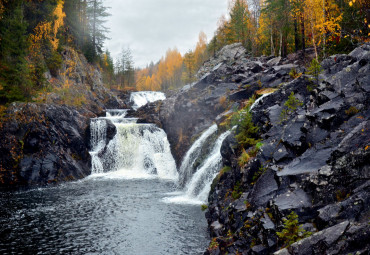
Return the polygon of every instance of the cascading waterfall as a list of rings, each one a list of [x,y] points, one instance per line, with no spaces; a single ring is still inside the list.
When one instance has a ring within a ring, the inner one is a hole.
[[[91,120],[91,136],[92,150],[90,153],[92,157],[92,174],[104,174],[109,173],[111,177],[120,176],[131,178],[151,177],[156,176],[160,178],[178,180],[178,175],[175,162],[170,151],[170,147],[165,132],[161,129],[152,124],[136,124],[136,118],[124,118],[126,114],[126,110],[107,110],[106,117],[97,118]],[[107,143],[106,139],[107,125],[107,121],[111,121],[116,128],[117,132],[113,139]]]
[[[180,176],[179,181],[179,185],[183,187],[189,180],[190,179],[192,174],[193,174],[193,166],[194,164],[198,158],[201,152],[203,145],[207,139],[217,131],[217,125],[215,124],[211,126],[192,144],[192,146],[187,152],[181,164],[179,171]]]
[[[132,92],[130,96],[130,100],[133,104],[132,108],[136,110],[142,106],[143,106],[148,103],[166,99],[166,97],[164,93],[163,92],[149,91],[141,91],[139,92]]]
[[[174,203],[186,203],[201,204],[206,202],[208,195],[210,191],[212,182],[218,173],[222,165],[221,147],[224,140],[232,131],[227,131],[220,135],[217,139],[213,146],[212,150],[207,157],[203,162],[198,168],[190,180],[186,185],[184,190],[182,194],[178,196],[168,197],[164,199],[165,202]]]

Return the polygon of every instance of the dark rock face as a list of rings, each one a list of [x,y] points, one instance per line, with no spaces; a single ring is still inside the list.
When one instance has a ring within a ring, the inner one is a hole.
[[[241,45],[237,43],[225,47],[213,58],[204,64],[198,73],[199,81],[185,86],[178,92],[168,96],[166,100],[149,105],[144,109],[138,111],[134,116],[139,117],[142,121],[155,123],[163,128],[166,132],[171,146],[172,152],[178,165],[189,148],[192,141],[215,121],[219,123],[231,112],[236,103],[243,102],[255,94],[255,92],[266,87],[270,87],[273,82],[275,87],[284,82],[293,80],[288,74],[292,65],[287,60],[281,61],[285,66],[275,66],[271,69],[267,63],[268,58],[264,57],[253,59],[249,58],[245,50]],[[263,80],[266,76],[271,76],[267,82]]]
[[[279,88],[275,92],[263,98],[252,110],[253,122],[258,126],[263,145],[255,158],[241,168],[238,164],[237,159],[239,152],[233,134],[226,138],[221,149],[224,164],[232,169],[220,176],[213,182],[206,214],[214,244],[204,254],[273,254],[364,254],[368,254],[370,247],[368,243],[370,230],[368,219],[370,212],[370,154],[370,46],[366,44],[356,49],[348,55],[335,55],[322,62],[323,71],[320,75],[320,82],[317,86],[311,81],[312,77],[305,75],[293,80],[288,74],[292,68],[302,70],[296,55],[287,59],[275,58],[263,58],[251,59],[235,45],[229,47],[230,53],[219,53],[219,59],[214,59],[202,69],[202,79],[162,104],[171,107],[163,107],[162,123],[167,130],[182,128],[192,130],[187,137],[191,137],[196,131],[188,126],[202,126],[197,122],[210,123],[215,115],[208,112],[201,113],[206,104],[192,104],[192,121],[189,113],[177,110],[189,101],[196,102],[205,90],[209,91],[211,102],[216,102],[218,97],[226,95],[230,103],[236,102],[240,105],[258,90],[264,88]],[[284,245],[275,232],[283,230],[283,220],[293,210],[299,217],[299,224],[315,234],[295,243],[288,248],[278,251]],[[285,117],[281,113],[291,92],[303,104]],[[230,195],[237,185],[241,190],[241,197],[235,199]],[[225,93],[211,94],[225,84],[231,89]],[[218,124],[227,113],[227,106],[225,112],[216,118]],[[178,139],[173,139],[171,144],[177,144]],[[174,122],[179,124],[175,127],[170,124]],[[176,155],[181,159],[181,152]]]
[[[2,170],[0,174],[0,180],[1,186],[23,186],[41,185],[79,179],[89,175],[91,171],[90,166],[90,157],[85,139],[89,132],[88,125],[90,117],[94,117],[93,113],[86,111],[77,111],[76,109],[64,106],[59,106],[43,104],[17,104],[15,103],[8,108],[6,119],[2,124],[1,133],[2,141],[0,145],[0,166]]]

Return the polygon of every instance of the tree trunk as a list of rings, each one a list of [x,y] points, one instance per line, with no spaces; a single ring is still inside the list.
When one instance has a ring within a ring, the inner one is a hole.
[[[273,31],[272,22],[271,25],[271,55],[275,55],[275,52],[273,38]]]
[[[281,58],[282,54],[282,43],[283,37],[282,39],[283,35],[282,37],[282,32],[280,29],[280,40],[279,55]]]
[[[298,30],[297,17],[295,17],[294,20],[294,31],[295,47],[295,51],[296,53],[299,49],[299,39]]]
[[[305,57],[305,26],[304,19],[304,15],[302,12],[301,19],[301,36],[302,44],[303,60]]]

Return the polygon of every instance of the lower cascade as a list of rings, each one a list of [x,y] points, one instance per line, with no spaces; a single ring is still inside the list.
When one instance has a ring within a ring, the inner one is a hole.
[[[128,177],[135,178],[158,176],[159,178],[177,180],[178,178],[175,161],[170,151],[170,147],[165,132],[161,129],[152,124],[137,124],[135,118],[125,118],[125,112],[116,110],[107,110],[106,117],[97,118],[91,120],[91,140],[92,150],[90,153],[92,157],[92,174],[103,174],[109,172],[114,172]],[[110,122],[116,127],[116,135],[107,143],[106,139],[107,129]]]
[[[189,179],[180,195],[175,193],[176,196],[170,197],[166,197],[163,201],[173,203],[184,203],[201,204],[206,203],[213,179],[216,177],[222,165],[221,147],[224,140],[232,131],[226,131],[220,135],[214,143],[211,151],[197,168],[194,174]],[[203,145],[209,136],[216,132],[218,126],[213,125],[204,132],[193,144],[186,155],[182,164],[183,168],[191,169],[195,161],[201,157],[199,148]],[[189,170],[183,170],[189,174]]]
[[[173,193],[172,196],[164,198],[164,202],[175,203],[180,203],[201,204],[206,202],[211,186],[212,181],[216,176],[222,165],[222,159],[220,151],[223,140],[230,134],[230,131],[224,132],[215,139],[211,139],[217,133],[217,125],[215,124],[209,127],[193,144],[186,154],[181,165],[178,174],[175,161],[172,155],[166,133],[161,129],[152,124],[140,124],[136,123],[137,119],[133,118],[125,118],[126,110],[107,110],[106,116],[92,119],[90,127],[91,131],[91,142],[92,172],[93,176],[109,174],[111,177],[118,176],[129,178],[146,178],[155,177],[177,181],[178,185],[183,191]],[[108,141],[107,133],[113,124],[117,132],[112,139]],[[207,155],[201,155],[202,149],[207,146],[211,146]]]

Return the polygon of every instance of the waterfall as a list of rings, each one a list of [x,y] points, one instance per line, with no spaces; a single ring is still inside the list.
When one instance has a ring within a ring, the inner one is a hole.
[[[211,187],[212,182],[218,173],[222,165],[221,147],[224,140],[232,131],[227,131],[219,136],[215,142],[213,146],[212,150],[207,157],[199,167],[186,185],[181,195],[177,196],[163,198],[165,202],[174,203],[191,203],[200,204],[205,203],[208,197]]]
[[[130,96],[130,102],[134,103],[133,104],[132,108],[136,110],[139,108],[142,106],[143,106],[148,103],[166,99],[166,97],[164,93],[163,92],[149,91],[141,91],[139,92],[132,92]]]
[[[91,120],[91,136],[92,150],[90,153],[92,157],[92,173],[95,174],[105,175],[109,173],[111,177],[119,176],[123,177],[132,178],[152,177],[156,176],[160,178],[167,179],[178,180],[175,161],[170,151],[170,147],[165,132],[153,124],[137,124],[135,118],[125,118],[126,111],[120,110],[107,110],[106,117],[97,118]],[[111,121],[116,128],[117,133],[112,140],[107,143],[106,139],[107,125],[107,121]]]
[[[187,152],[181,164],[179,171],[180,178],[179,179],[179,186],[183,186],[188,182],[190,178],[193,173],[193,166],[200,154],[203,146],[206,140],[217,131],[217,125],[215,124],[211,126],[192,144],[192,146]]]
[[[264,94],[257,99],[255,101],[251,106],[249,111],[252,111],[255,106],[260,102],[261,102],[263,98],[267,97],[269,95],[273,93],[271,92],[272,93],[268,93]]]

